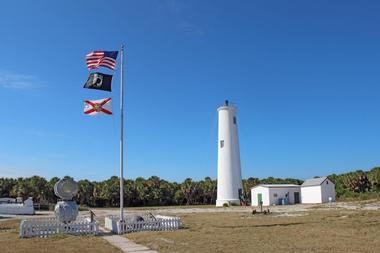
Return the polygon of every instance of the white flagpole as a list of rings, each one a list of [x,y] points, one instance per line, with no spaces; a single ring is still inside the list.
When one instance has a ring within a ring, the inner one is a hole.
[[[120,221],[124,220],[123,212],[124,200],[124,188],[123,169],[123,105],[124,101],[123,84],[123,71],[124,65],[123,67],[124,61],[124,45],[121,45],[120,56],[121,61],[120,82]]]

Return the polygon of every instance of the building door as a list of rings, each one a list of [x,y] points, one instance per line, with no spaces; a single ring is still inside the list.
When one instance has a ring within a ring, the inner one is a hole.
[[[262,195],[263,194],[259,193],[257,194],[258,204],[259,205],[263,204],[262,203]]]
[[[294,203],[296,204],[300,203],[300,196],[299,192],[294,192]]]

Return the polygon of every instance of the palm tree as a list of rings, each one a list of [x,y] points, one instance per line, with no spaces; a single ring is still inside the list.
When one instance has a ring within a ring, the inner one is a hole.
[[[191,178],[187,178],[181,185],[181,189],[184,197],[185,197],[187,206],[188,205],[193,204],[194,201],[193,200],[195,196],[196,192],[196,183],[193,182]]]

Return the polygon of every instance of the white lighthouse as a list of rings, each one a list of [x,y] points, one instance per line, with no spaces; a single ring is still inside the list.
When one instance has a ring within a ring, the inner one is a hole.
[[[229,205],[240,205],[240,196],[242,192],[242,182],[241,171],[240,154],[238,137],[236,112],[237,110],[235,106],[229,104],[228,100],[226,100],[224,105],[218,108],[218,168],[217,191],[217,195],[216,206],[222,206],[226,203]]]

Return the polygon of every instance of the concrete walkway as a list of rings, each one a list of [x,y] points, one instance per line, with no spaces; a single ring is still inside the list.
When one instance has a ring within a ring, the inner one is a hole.
[[[101,233],[101,237],[105,240],[107,241],[114,246],[120,249],[124,252],[131,253],[159,253],[156,251],[152,250],[145,246],[135,243],[132,241],[122,236],[113,234],[102,227],[100,227]]]

